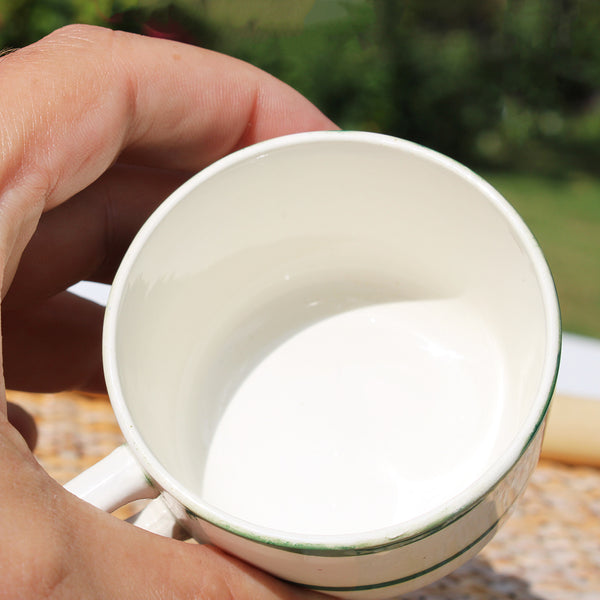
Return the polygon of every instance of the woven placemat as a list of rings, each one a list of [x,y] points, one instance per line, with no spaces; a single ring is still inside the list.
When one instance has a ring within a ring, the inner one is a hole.
[[[524,495],[517,505],[512,515],[491,543],[473,560],[442,580],[406,597],[415,600],[600,600],[600,469],[541,461]],[[36,395],[11,392],[8,398],[20,404],[34,415],[38,426],[39,436],[36,454],[41,463],[58,482],[64,483],[101,458],[124,441],[106,398],[69,393]]]

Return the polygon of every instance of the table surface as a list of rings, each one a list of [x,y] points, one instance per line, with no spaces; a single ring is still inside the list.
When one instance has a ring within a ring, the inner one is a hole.
[[[490,544],[474,559],[447,577],[403,598],[412,600],[600,600],[600,469],[582,466],[570,466],[548,461],[541,461],[534,473],[527,489],[511,516]],[[39,436],[36,454],[40,462],[57,481],[64,483],[103,457],[123,441],[111,408],[105,398],[71,393],[55,394],[28,394],[9,391],[9,399],[19,403],[34,415],[38,426]]]

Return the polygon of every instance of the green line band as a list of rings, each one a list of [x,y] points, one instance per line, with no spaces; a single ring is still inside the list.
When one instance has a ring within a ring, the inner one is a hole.
[[[347,587],[324,586],[304,585],[304,587],[317,591],[340,592],[364,591],[393,586],[410,581],[422,576],[430,573],[455,560],[481,542],[497,528],[502,518],[500,518],[473,541],[458,552],[452,556],[428,568],[416,573],[390,581],[379,583]],[[302,586],[303,584],[294,582]]]

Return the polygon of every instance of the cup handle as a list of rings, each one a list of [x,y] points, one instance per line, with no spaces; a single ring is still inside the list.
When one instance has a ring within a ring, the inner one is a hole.
[[[140,528],[162,536],[182,540],[189,539],[189,534],[179,525],[166,503],[162,495],[159,495],[138,513],[127,519],[128,522]]]
[[[126,445],[122,445],[98,462],[67,483],[64,487],[73,494],[93,505],[105,511],[110,512],[134,500],[153,498],[159,495],[159,490],[155,488],[140,466],[130,449]]]
[[[98,462],[67,483],[64,487],[73,494],[104,511],[111,512],[132,501],[142,499],[154,499],[138,513],[126,520],[143,529],[160,535],[177,539],[186,539],[190,536],[179,525],[160,494],[160,490],[153,486],[151,481],[144,472],[131,451],[126,445],[122,445]]]

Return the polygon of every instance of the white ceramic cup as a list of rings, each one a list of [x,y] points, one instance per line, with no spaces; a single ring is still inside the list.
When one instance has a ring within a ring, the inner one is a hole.
[[[560,320],[553,280],[537,243],[514,209],[486,182],[449,158],[409,142],[377,134],[360,132],[315,132],[268,140],[225,157],[189,180],[158,208],[136,236],[114,280],[107,308],[104,335],[104,367],[110,398],[127,444],[68,484],[68,489],[107,511],[139,497],[156,497],[135,521],[139,526],[170,535],[176,522],[192,537],[213,544],[287,581],[346,598],[389,598],[425,585],[449,572],[477,553],[492,537],[524,487],[536,463],[559,362]]]

